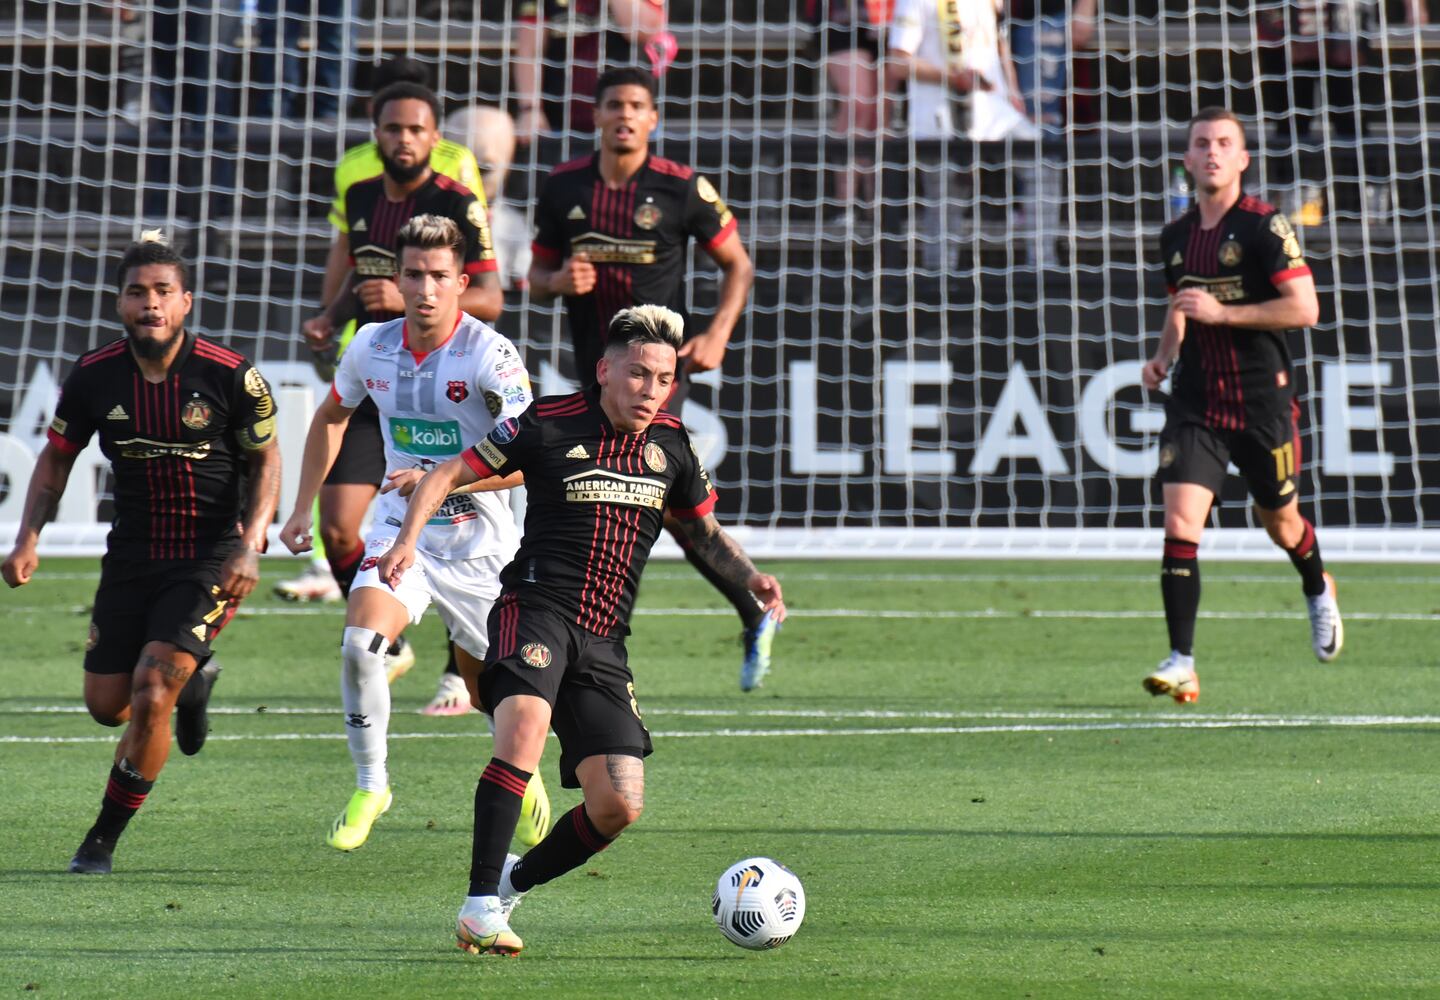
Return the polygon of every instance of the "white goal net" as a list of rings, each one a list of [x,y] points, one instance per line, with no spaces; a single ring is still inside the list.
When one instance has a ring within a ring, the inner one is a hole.
[[[1154,251],[1159,228],[1183,199],[1184,122],[1202,105],[1227,104],[1248,122],[1253,162],[1245,187],[1291,214],[1320,288],[1322,320],[1292,347],[1302,408],[1304,501],[1330,555],[1428,559],[1440,553],[1440,372],[1437,368],[1437,110],[1430,89],[1440,68],[1440,32],[1416,23],[1411,0],[1265,0],[1253,3],[1100,0],[1096,27],[1052,17],[1072,3],[1014,3],[1000,29],[1012,40],[1019,78],[1033,83],[1042,127],[988,142],[925,132],[918,99],[890,101],[883,129],[844,119],[842,95],[878,78],[867,39],[886,40],[887,1],[671,0],[667,18],[679,48],[662,79],[657,153],[693,165],[714,180],[736,215],[757,271],[755,290],[722,372],[701,380],[685,410],[723,494],[719,513],[759,552],[838,555],[1151,554],[1161,521],[1153,475],[1162,404],[1137,384],[1163,318],[1165,294]],[[195,328],[253,357],[281,391],[289,483],[318,385],[297,331],[319,307],[333,167],[344,149],[369,137],[364,103],[377,61],[402,54],[424,61],[448,111],[479,103],[521,111],[523,4],[498,0],[3,0],[0,4],[3,188],[0,213],[0,531],[12,532],[62,377],[79,354],[116,336],[113,263],[140,228],[167,227],[195,264]],[[549,167],[594,147],[577,114],[594,63],[648,62],[644,41],[625,34],[636,0],[551,0],[539,53],[545,130],[518,150],[503,198],[522,217]],[[500,327],[521,345],[542,389],[556,392],[575,378],[561,316],[513,288]],[[97,551],[109,517],[107,465],[93,446],[80,463],[46,551]],[[1230,479],[1217,520],[1240,531],[1208,533],[1210,551],[1263,551],[1239,478]],[[715,302],[716,270],[698,253],[690,293],[696,317]],[[880,23],[815,25],[812,11]]]

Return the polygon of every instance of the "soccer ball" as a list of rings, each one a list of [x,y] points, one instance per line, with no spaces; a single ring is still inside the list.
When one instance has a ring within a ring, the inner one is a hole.
[[[752,950],[774,949],[787,942],[799,928],[805,916],[806,903],[804,889],[798,877],[784,865],[766,857],[751,857],[733,865],[719,877],[712,905],[714,918],[724,936],[737,945]]]

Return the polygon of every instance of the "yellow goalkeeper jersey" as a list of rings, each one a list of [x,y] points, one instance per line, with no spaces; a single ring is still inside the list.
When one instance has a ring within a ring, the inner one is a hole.
[[[347,150],[335,169],[334,185],[336,192],[328,218],[331,224],[341,232],[348,232],[345,201],[346,191],[355,183],[378,175],[384,170],[376,142],[370,141]],[[465,145],[441,138],[431,153],[430,165],[433,170],[460,182],[473,192],[483,208],[487,207],[477,162],[472,152]]]

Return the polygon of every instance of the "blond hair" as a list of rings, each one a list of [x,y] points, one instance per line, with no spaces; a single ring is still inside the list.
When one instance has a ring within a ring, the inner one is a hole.
[[[667,345],[678,351],[683,342],[684,325],[681,315],[661,305],[645,304],[622,309],[611,319],[608,329],[607,351],[618,347],[620,351],[628,350],[630,345],[661,344]]]

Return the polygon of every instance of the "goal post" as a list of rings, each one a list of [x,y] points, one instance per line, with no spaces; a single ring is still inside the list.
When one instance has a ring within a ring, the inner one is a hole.
[[[1404,3],[1200,0],[1182,14],[1151,0],[1102,4],[1092,36],[1076,49],[1076,26],[1023,17],[1008,25],[1022,77],[1046,81],[1065,120],[992,142],[920,135],[901,98],[885,128],[865,131],[836,114],[842,65],[875,74],[869,54],[847,55],[845,30],[817,32],[798,5],[771,0],[671,0],[668,23],[679,50],[663,77],[655,153],[696,166],[734,210],[757,271],[754,292],[721,371],[700,377],[684,413],[720,490],[719,516],[757,555],[811,557],[1153,557],[1161,530],[1155,469],[1163,402],[1138,385],[1166,308],[1155,248],[1160,227],[1188,196],[1180,166],[1188,117],[1204,104],[1227,104],[1246,122],[1253,157],[1245,187],[1293,219],[1320,290],[1322,320],[1291,344],[1302,414],[1302,501],[1330,557],[1427,560],[1440,558],[1440,231],[1433,80],[1440,65],[1440,29],[1409,24]],[[298,331],[319,307],[333,166],[345,148],[369,137],[364,104],[377,59],[406,54],[426,63],[448,113],[474,103],[518,109],[516,40],[526,29],[505,6],[447,0],[339,3],[341,50],[313,29],[266,32],[268,8],[251,0],[174,0],[175,23],[156,24],[151,3],[0,1],[3,190],[0,205],[0,542],[12,538],[60,381],[80,354],[118,335],[112,271],[120,250],[143,228],[166,227],[195,264],[195,329],[249,355],[290,399],[320,398]],[[502,194],[522,220],[549,167],[594,148],[594,133],[572,121],[589,65],[650,58],[626,20],[635,5],[602,0],[592,20],[546,22],[539,69],[550,128],[519,146]],[[512,288],[499,327],[521,346],[541,391],[561,391],[577,381],[559,308]],[[42,536],[46,555],[100,552],[110,512],[106,463],[94,447],[82,456],[59,519]],[[1231,476],[1204,548],[1215,557],[1276,557]],[[717,271],[699,252],[688,290],[693,321],[703,325],[716,299]],[[570,44],[596,22],[612,26],[602,45]],[[277,0],[278,10],[309,14],[313,0]],[[883,21],[888,4],[859,5]]]

